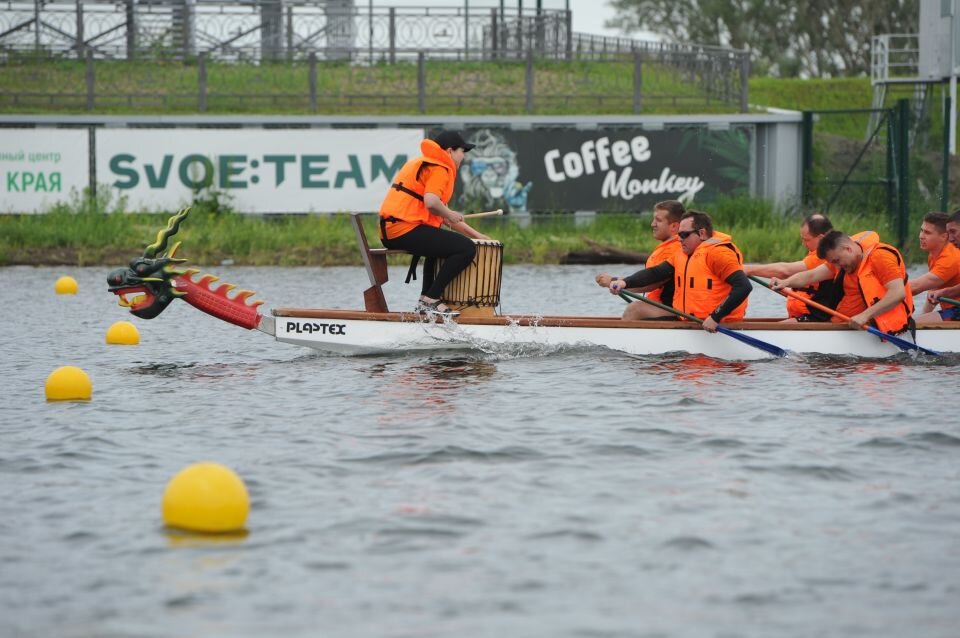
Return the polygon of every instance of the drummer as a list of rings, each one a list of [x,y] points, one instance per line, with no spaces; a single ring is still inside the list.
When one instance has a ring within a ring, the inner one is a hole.
[[[458,131],[444,130],[431,139],[422,140],[420,147],[422,155],[407,162],[397,174],[380,208],[380,238],[385,248],[404,250],[415,255],[411,268],[413,278],[419,256],[426,257],[422,275],[422,292],[415,311],[421,314],[455,318],[459,313],[450,309],[441,300],[444,288],[461,272],[469,266],[475,255],[476,249],[472,239],[486,240],[491,239],[466,224],[462,213],[454,211],[448,207],[456,182],[457,171],[465,156],[475,145],[467,143]],[[434,277],[434,267],[436,258],[443,258],[443,263]],[[457,232],[447,232],[441,229],[442,224]]]

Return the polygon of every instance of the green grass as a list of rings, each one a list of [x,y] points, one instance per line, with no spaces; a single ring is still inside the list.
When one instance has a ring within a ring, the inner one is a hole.
[[[206,112],[212,114],[341,114],[360,115],[409,114],[419,112],[416,63],[406,62],[365,66],[334,62],[317,64],[315,112],[310,101],[309,66],[304,60],[274,63],[248,64],[209,62],[206,66]],[[199,67],[196,60],[183,61],[156,59],[147,62],[98,60],[94,64],[94,114],[192,114],[200,112]],[[425,65],[426,83],[426,114],[517,114],[526,112],[525,78],[526,66],[524,61],[485,62],[428,61]],[[618,61],[558,62],[538,61],[535,66],[533,112],[540,114],[576,114],[633,113],[633,63]],[[33,113],[87,113],[86,64],[78,60],[12,56],[0,69],[0,112]],[[738,105],[705,96],[702,91],[671,68],[649,63],[643,67],[643,108],[645,113],[734,112]]]
[[[316,66],[316,111],[311,107],[308,63],[300,60],[252,64],[209,62],[206,67],[207,83],[206,112],[210,114],[269,114],[406,115],[419,113],[416,64],[411,62],[366,66],[324,61]],[[174,60],[161,57],[146,61],[96,60],[95,65],[94,114],[195,114],[200,112],[198,60]],[[526,114],[525,61],[426,61],[426,113],[433,115],[481,114],[509,115]],[[535,65],[533,114],[628,114],[633,112],[633,64],[628,60],[558,62],[538,61]],[[87,113],[86,68],[84,61],[28,55],[10,55],[0,69],[0,113]],[[773,107],[796,110],[864,109],[871,105],[873,91],[868,78],[850,78],[802,80],[754,77],[749,80],[749,102],[756,108]],[[739,105],[704,96],[703,91],[673,67],[649,63],[643,65],[642,113],[647,114],[735,113]],[[820,114],[816,131],[859,140],[865,136],[868,116],[864,114]],[[941,87],[934,87],[931,132],[942,130],[942,115],[938,109]],[[893,92],[888,96],[887,107],[905,94]]]
[[[173,240],[184,242],[178,255],[200,266],[214,266],[228,259],[239,265],[357,265],[361,263],[352,229],[346,214],[268,217],[241,215],[199,203]],[[141,253],[165,225],[169,215],[113,212],[101,202],[89,206],[60,206],[45,215],[0,215],[0,266],[19,263],[120,266]],[[649,216],[629,214],[598,215],[590,224],[579,223],[572,215],[539,215],[527,228],[502,218],[476,220],[477,229],[505,243],[504,263],[559,263],[568,252],[589,250],[588,240],[629,251],[648,252],[654,247]],[[805,254],[798,238],[799,216],[779,213],[766,201],[744,198],[719,200],[710,210],[718,230],[731,234],[747,260],[761,262],[800,259]],[[892,231],[883,216],[841,213],[830,215],[838,228],[851,231],[875,229],[892,242]],[[365,229],[373,244],[378,232],[374,215],[365,217]]]

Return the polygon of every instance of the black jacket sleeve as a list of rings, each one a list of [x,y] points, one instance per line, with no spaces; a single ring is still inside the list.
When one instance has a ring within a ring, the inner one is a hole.
[[[673,277],[674,269],[671,263],[665,261],[654,267],[641,270],[633,274],[628,277],[624,278],[627,288],[641,287],[669,280]]]
[[[739,306],[749,295],[752,291],[752,287],[745,271],[739,270],[730,275],[725,281],[731,285],[731,291],[725,300],[709,316],[719,323],[726,316]]]

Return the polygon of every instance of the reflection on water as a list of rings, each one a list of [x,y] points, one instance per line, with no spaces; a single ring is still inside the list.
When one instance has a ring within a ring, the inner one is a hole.
[[[163,527],[163,533],[170,548],[201,548],[226,547],[242,545],[248,539],[249,533],[246,529],[223,533],[209,533],[191,532],[167,527]]]
[[[378,422],[385,426],[414,423],[440,415],[451,414],[456,410],[453,400],[464,384],[494,378],[497,372],[497,364],[478,356],[432,357],[425,361],[409,358],[372,364],[367,370],[368,377],[376,381],[378,390],[375,399],[382,409]]]
[[[255,378],[255,374],[261,366],[219,363],[207,364],[193,363],[153,363],[130,368],[131,373],[149,376],[154,376],[162,378],[180,378],[196,380],[215,379],[221,379],[233,377],[251,379]]]
[[[751,376],[755,374],[754,369],[756,365],[754,362],[740,362],[722,361],[701,355],[679,356],[675,359],[657,361],[654,357],[649,365],[652,372],[670,375],[675,381],[692,381],[699,382],[716,381],[724,378],[728,375],[743,376]]]

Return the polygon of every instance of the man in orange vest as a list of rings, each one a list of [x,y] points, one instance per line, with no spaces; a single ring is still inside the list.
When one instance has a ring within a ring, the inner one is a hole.
[[[681,248],[670,260],[627,277],[611,282],[609,289],[612,294],[618,294],[622,289],[641,287],[670,280],[674,281],[673,307],[703,320],[703,329],[715,333],[720,321],[739,321],[745,316],[748,297],[753,288],[742,268],[742,256],[738,248],[733,244],[729,235],[714,231],[711,218],[704,212],[689,210],[681,218],[677,233]]]
[[[681,252],[680,242],[677,236],[680,220],[686,210],[682,202],[675,200],[666,200],[655,204],[651,225],[653,237],[660,242],[646,260],[645,267],[652,268],[671,259],[675,253]],[[670,314],[666,316],[663,310],[641,301],[634,301],[628,305],[623,314],[623,319],[628,320],[657,319],[675,319],[675,315]],[[672,278],[661,285],[653,284],[635,292],[646,292],[648,298],[667,305],[672,305],[675,287]],[[595,276],[596,283],[602,287],[609,288],[612,282],[622,278],[603,272]]]
[[[877,233],[870,231],[859,233],[856,240],[835,229],[820,239],[817,254],[827,262],[815,268],[784,279],[774,278],[770,280],[771,287],[776,290],[787,287],[800,287],[835,277],[843,270],[844,295],[837,307],[837,311],[848,317],[851,327],[861,328],[872,322],[881,331],[895,334],[911,328],[913,307],[912,297],[903,260],[896,248],[880,242]]]
[[[791,262],[781,262],[766,264],[744,264],[744,270],[749,276],[786,278],[798,273],[813,269],[826,262],[817,255],[817,247],[821,238],[833,229],[832,224],[826,216],[820,213],[813,213],[802,220],[800,228],[800,239],[808,253],[802,260]],[[794,292],[834,309],[842,295],[842,288],[839,281],[828,280],[812,284],[803,289],[798,289]],[[788,297],[786,301],[786,312],[791,321],[829,321],[830,317],[827,313],[809,306],[799,299]]]
[[[916,322],[960,321],[960,307],[940,301],[941,296],[956,298],[944,290],[960,291],[960,249],[949,241],[947,227],[953,217],[957,218],[953,223],[960,221],[960,210],[951,217],[941,212],[933,212],[926,215],[921,226],[919,237],[921,249],[928,252],[928,272],[910,282],[914,295],[929,291],[923,313],[916,318]],[[941,310],[933,311],[938,302],[941,306]]]
[[[441,302],[443,290],[456,276],[471,264],[477,249],[472,239],[490,239],[465,223],[463,214],[452,210],[448,207],[456,182],[457,171],[465,154],[475,146],[466,142],[459,132],[447,130],[421,142],[421,156],[408,161],[397,174],[380,208],[380,238],[385,248],[403,250],[424,258],[422,293],[416,308],[417,312],[452,317],[459,314]],[[443,258],[444,262],[434,278],[434,263],[437,258]],[[445,224],[457,233],[446,232],[439,227]],[[416,258],[410,269],[415,270]]]
[[[947,229],[949,241],[959,248],[960,248],[960,208],[959,208],[953,212],[948,220],[946,227]]]

